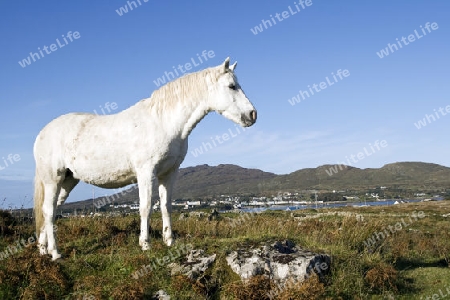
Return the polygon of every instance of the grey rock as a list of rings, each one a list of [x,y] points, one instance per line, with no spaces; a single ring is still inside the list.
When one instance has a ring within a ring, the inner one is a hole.
[[[188,218],[189,216],[189,214],[183,212],[183,213],[180,214],[179,219],[179,220],[183,220]]]
[[[210,221],[214,220],[218,220],[220,219],[220,215],[218,211],[216,209],[212,209],[211,213],[208,217],[209,222]]]
[[[215,220],[219,220],[220,219],[220,215],[218,211],[216,209],[212,209],[210,214],[204,212],[198,211],[192,211],[188,213],[186,212],[181,213],[179,217],[179,220],[183,220],[189,218],[194,218],[201,219],[207,217],[209,221]]]
[[[191,279],[196,279],[202,275],[212,264],[216,258],[216,254],[209,256],[205,256],[204,250],[198,249],[194,250],[190,250],[186,257],[186,260],[181,263],[172,263],[167,266],[171,269],[171,276],[181,274],[186,276]]]
[[[205,217],[205,213],[200,211],[192,211],[190,212],[189,213],[189,217],[196,217],[200,219],[204,217]]]
[[[159,290],[159,291],[155,293],[152,297],[152,300],[170,300],[171,297],[163,290]]]
[[[248,249],[241,249],[231,252],[226,258],[228,264],[232,269],[236,273],[245,281],[253,276],[260,275],[266,276],[280,283],[284,283],[288,280],[294,280],[300,282],[311,276],[313,272],[318,274],[319,278],[322,277],[330,271],[331,259],[329,255],[313,253],[295,246],[292,241],[286,240],[284,241],[278,241],[269,245],[264,245],[256,248]]]

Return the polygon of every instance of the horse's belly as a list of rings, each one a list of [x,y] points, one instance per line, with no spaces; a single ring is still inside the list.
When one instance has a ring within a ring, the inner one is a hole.
[[[182,162],[182,158],[181,160],[180,157],[175,157],[171,156],[173,157],[168,157],[163,160],[161,160],[157,166],[157,174],[159,175],[163,175],[170,171],[179,167]]]
[[[73,162],[69,167],[73,174],[74,178],[81,180],[87,183],[95,185],[104,188],[119,188],[137,182],[136,176],[130,167],[121,166],[119,162],[100,160],[90,160],[92,161],[78,162]]]

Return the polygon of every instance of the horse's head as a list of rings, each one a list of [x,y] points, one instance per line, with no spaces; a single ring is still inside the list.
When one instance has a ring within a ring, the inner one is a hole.
[[[209,90],[210,96],[211,109],[221,114],[227,118],[240,125],[246,127],[253,125],[256,122],[257,114],[256,110],[243,91],[234,73],[234,69],[236,68],[237,62],[230,66],[228,57],[223,63],[215,68],[215,79],[211,78],[211,82]]]

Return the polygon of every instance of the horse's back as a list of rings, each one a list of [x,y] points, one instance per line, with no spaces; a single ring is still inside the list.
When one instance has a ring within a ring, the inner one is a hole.
[[[59,117],[50,122],[39,134],[35,143],[35,157],[37,164],[48,169],[63,171],[69,169],[72,173],[74,178],[103,187],[119,187],[131,183],[135,178],[133,167],[129,157],[132,148],[129,147],[130,123],[125,116],[117,115],[99,115],[79,113],[71,113]]]
[[[96,115],[87,113],[70,113],[68,114],[62,115],[54,119],[45,126],[41,131],[38,137],[48,133],[51,131],[51,134],[55,134],[59,132],[61,133],[61,130],[71,130],[68,132],[62,132],[63,134],[77,131],[77,129],[81,127],[87,122],[92,119],[96,117]]]
[[[67,145],[64,145],[66,141],[74,140],[79,133],[85,125],[90,120],[96,116],[92,114],[70,113],[61,116],[53,120],[44,127],[40,132],[37,137],[35,141],[34,147],[35,155],[45,150],[45,152],[55,150],[59,147],[64,147]]]
[[[73,174],[74,178],[100,186],[109,187],[111,182],[116,182],[119,186],[135,180],[137,169],[155,167],[156,174],[161,175],[178,168],[187,153],[187,140],[171,137],[167,133],[164,128],[166,124],[145,115],[143,106],[136,106],[117,114],[109,115],[98,115],[83,113],[72,113],[60,116],[52,121],[42,129],[35,142],[35,158],[37,163],[50,169],[62,171],[69,168]]]

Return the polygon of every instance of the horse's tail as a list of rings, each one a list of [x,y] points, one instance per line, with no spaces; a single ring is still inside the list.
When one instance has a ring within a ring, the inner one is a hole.
[[[39,176],[36,167],[36,170],[34,182],[34,214],[36,226],[36,236],[39,237],[39,235],[42,229],[42,227],[44,223],[43,208],[44,196],[44,186],[42,181]]]

